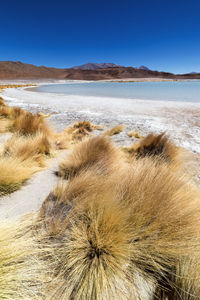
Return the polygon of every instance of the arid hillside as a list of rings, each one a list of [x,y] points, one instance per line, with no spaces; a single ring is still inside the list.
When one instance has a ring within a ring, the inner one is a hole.
[[[0,79],[34,79],[39,78],[37,79],[44,78],[63,78],[63,72],[64,70],[54,68],[50,68],[43,66],[39,67],[31,64],[27,64],[20,62],[5,61],[1,61],[0,64]]]
[[[138,78],[152,78],[175,79],[200,79],[200,73],[193,73],[180,75],[176,75],[172,73],[155,71],[145,69],[129,67],[112,67],[102,68],[94,70],[82,69],[73,69],[75,68],[65,69],[51,68],[43,66],[36,66],[31,64],[27,64],[20,62],[4,61],[0,61],[0,79],[51,79],[64,79],[87,80],[94,80],[115,79]]]

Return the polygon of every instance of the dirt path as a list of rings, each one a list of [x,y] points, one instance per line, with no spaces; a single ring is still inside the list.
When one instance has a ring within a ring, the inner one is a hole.
[[[45,199],[49,193],[54,187],[58,181],[57,177],[53,173],[57,168],[60,161],[66,156],[70,153],[70,150],[62,151],[58,157],[52,159],[49,164],[49,168],[41,172],[36,174],[19,190],[9,195],[0,198],[0,216],[1,220],[16,217],[18,217],[36,210],[39,209],[42,203]]]

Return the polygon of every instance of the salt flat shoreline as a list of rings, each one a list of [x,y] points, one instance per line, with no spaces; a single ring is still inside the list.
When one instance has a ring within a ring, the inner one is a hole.
[[[178,145],[196,153],[200,154],[200,103],[148,100],[113,98],[86,96],[69,95],[35,92],[25,88],[14,88],[5,90],[1,93],[5,100],[11,105],[19,106],[30,111],[35,112],[41,111],[45,113],[51,113],[50,122],[59,132],[71,123],[83,119],[109,127],[120,124],[123,124],[127,126],[124,132],[114,138],[119,144],[129,144],[133,141],[127,136],[127,132],[134,129],[144,135],[150,132],[159,133],[165,131]],[[45,84],[73,82],[60,80],[51,82],[38,81],[37,85]],[[34,80],[30,84],[36,83]]]

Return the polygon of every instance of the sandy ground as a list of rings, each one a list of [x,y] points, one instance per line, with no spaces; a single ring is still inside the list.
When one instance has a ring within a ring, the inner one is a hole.
[[[120,134],[113,137],[116,143],[122,145],[129,145],[133,143],[133,139],[129,138],[126,133],[132,130],[140,132],[143,136],[151,132],[158,133],[165,131],[177,145],[185,148],[191,152],[198,169],[200,169],[200,103],[140,100],[134,99],[105,98],[78,96],[36,92],[21,88],[4,90],[2,93],[3,98],[7,101],[9,105],[19,106],[32,112],[36,112],[51,113],[50,122],[55,129],[61,131],[73,122],[80,120],[89,120],[95,124],[100,124],[109,127],[121,124],[127,125],[125,130]],[[21,190],[16,192],[9,196],[0,199],[0,216],[3,218],[10,216],[16,215],[16,206],[18,215],[37,209],[57,181],[52,171],[58,164],[58,159],[55,159],[50,169],[38,174],[25,186]],[[200,181],[200,171],[195,174],[196,179]],[[36,82],[40,85],[48,82]],[[56,83],[53,80],[47,84]],[[62,80],[57,83],[63,83]]]
[[[36,174],[29,180],[23,186],[21,189],[9,195],[0,198],[0,216],[1,220],[3,219],[19,217],[27,213],[30,213],[40,208],[42,203],[56,184],[57,184],[58,178],[54,175],[54,171],[58,170],[58,165],[60,161],[64,157],[68,155],[69,151],[62,151],[59,156],[55,158],[50,160],[49,163],[48,168],[41,172]]]

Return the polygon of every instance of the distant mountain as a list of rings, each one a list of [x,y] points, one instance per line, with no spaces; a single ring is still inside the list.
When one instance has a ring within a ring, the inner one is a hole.
[[[88,63],[86,64],[85,64],[78,66],[73,67],[72,69],[88,70],[106,69],[107,68],[122,67],[122,66],[112,63]]]
[[[142,65],[137,69],[144,70],[149,70],[147,71],[151,70],[147,67],[143,65]]]
[[[19,61],[16,62],[12,61],[0,61],[0,79],[30,79],[51,78],[62,78],[63,76],[61,70],[62,69],[51,68],[43,66],[37,66],[30,64],[23,63]]]
[[[124,67],[118,66],[114,64],[94,64],[98,66],[98,69],[81,69],[77,68],[63,69],[53,68],[42,66],[37,66],[20,62],[6,61],[0,61],[0,80],[7,79],[63,79],[84,80],[88,80],[123,79],[146,78],[153,78],[176,79],[200,79],[200,73],[194,74],[176,74],[176,75],[172,73],[155,71],[144,69],[129,67]]]

